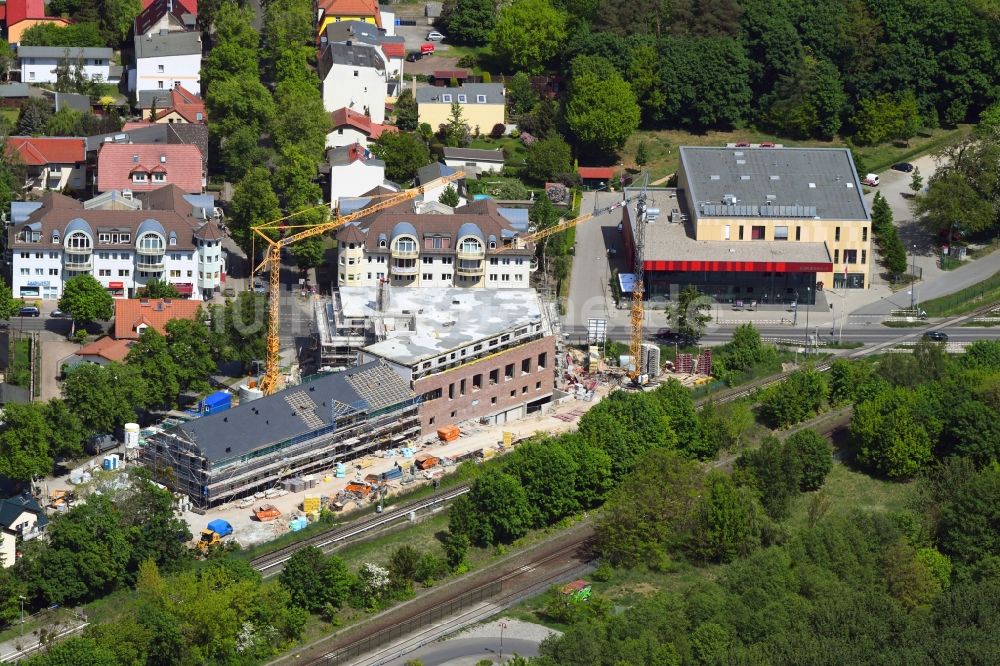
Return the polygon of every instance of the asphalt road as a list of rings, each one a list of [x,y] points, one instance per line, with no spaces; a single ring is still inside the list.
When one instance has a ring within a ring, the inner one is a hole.
[[[500,656],[499,651],[499,643],[496,639],[482,638],[472,638],[468,639],[454,639],[432,644],[393,660],[385,662],[385,666],[404,666],[411,660],[418,660],[426,666],[472,666],[484,659],[498,660]],[[524,657],[534,657],[538,655],[538,642],[528,640],[505,638],[503,642],[503,653],[508,659],[515,654]]]

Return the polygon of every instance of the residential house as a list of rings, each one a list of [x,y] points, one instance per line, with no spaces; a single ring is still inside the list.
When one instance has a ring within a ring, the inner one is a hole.
[[[86,142],[89,163],[96,169],[98,150],[105,144],[146,144],[193,145],[198,147],[202,155],[202,169],[207,173],[208,148],[209,144],[207,125],[195,123],[171,123],[131,122],[125,124],[121,131],[87,137]]]
[[[123,203],[126,197],[106,197],[101,207],[89,208],[87,204],[53,192],[44,193],[38,206],[19,211],[17,221],[8,225],[7,257],[13,294],[20,298],[59,299],[65,280],[83,273],[92,275],[115,297],[128,297],[152,279],[170,282],[182,295],[198,299],[218,288],[225,275],[225,259],[221,246],[222,235],[217,223],[214,206],[206,205],[208,197],[186,194],[173,184],[141,195],[144,206],[140,209]]]
[[[116,339],[109,336],[103,336],[95,341],[85,345],[76,350],[74,354],[62,361],[59,365],[73,367],[82,363],[89,363],[103,366],[112,363],[120,363],[124,361],[135,341],[130,339]]]
[[[66,189],[83,190],[87,182],[85,143],[84,139],[72,137],[36,137],[12,136],[7,139],[4,150],[16,152],[27,167],[27,180],[24,186],[37,190],[61,190]]]
[[[493,201],[485,200],[454,209],[447,214],[436,209],[432,212],[418,212],[415,203],[409,202],[371,215],[358,224],[347,226],[337,233],[338,246],[337,275],[339,286],[374,286],[383,280],[396,287],[453,287],[487,289],[528,288],[530,274],[535,268],[532,243],[516,248],[512,243],[518,232]]]
[[[29,83],[55,83],[57,79],[57,68],[61,65],[68,66],[71,72],[81,71],[88,80],[105,82],[117,85],[118,81],[113,79],[111,71],[113,49],[104,47],[20,46],[17,50],[17,59],[21,74],[21,81]]]
[[[415,96],[418,106],[419,123],[427,123],[436,131],[442,124],[446,124],[451,116],[453,102],[460,106],[464,121],[474,133],[478,127],[480,133],[488,134],[494,126],[505,122],[505,90],[502,83],[467,83],[458,87],[444,88],[425,86],[417,88]]]
[[[25,493],[14,497],[0,500],[0,566],[8,568],[16,564],[17,554],[17,547],[20,541],[35,538],[41,534],[48,523],[47,517],[39,504],[30,494]]]
[[[137,97],[143,120],[159,123],[204,124],[208,121],[204,101],[200,96],[185,89],[178,83],[168,91],[151,90],[143,92]],[[151,117],[154,110],[156,115],[155,119]]]
[[[447,166],[462,170],[468,175],[487,173],[499,173],[503,170],[504,162],[504,155],[502,150],[498,148],[493,150],[458,148],[444,147],[443,152],[444,162]]]
[[[377,0],[319,0],[317,4],[317,13],[318,37],[324,35],[328,26],[337,22],[357,21],[366,22],[386,31],[390,35],[394,35],[395,19],[394,13],[383,10],[379,7]]]
[[[392,125],[385,125],[372,122],[371,118],[363,114],[347,108],[341,108],[331,113],[332,129],[327,135],[326,144],[327,148],[333,148],[358,144],[366,148],[370,141],[376,141],[383,132],[395,132],[399,129]]]
[[[137,36],[164,31],[173,32],[185,32],[197,30],[197,0],[150,0],[144,3],[144,8],[136,18],[133,25],[133,34]]]
[[[4,4],[0,5],[0,21],[4,22],[6,26],[7,41],[11,44],[19,44],[24,32],[35,25],[44,24],[54,24],[60,26],[66,26],[71,23],[67,18],[48,16],[46,12],[45,0],[7,0]]]
[[[401,82],[406,53],[404,37],[392,35],[370,23],[359,21],[345,21],[329,24],[321,39],[321,46],[330,43],[362,43],[380,48],[385,57],[386,62],[387,76],[390,82]],[[390,92],[390,96],[394,97],[398,94]]]
[[[179,84],[192,93],[200,96],[200,71],[202,52],[201,34],[196,25],[196,4],[190,0],[153,0],[136,18],[133,28],[133,49],[130,55],[131,63],[127,88],[138,96],[144,91],[170,90]],[[194,9],[187,7],[189,2],[194,5]]]
[[[115,299],[114,337],[119,340],[138,340],[147,328],[151,328],[162,335],[166,335],[166,325],[172,320],[197,320],[201,305],[197,300],[170,299],[130,298],[129,299]]]
[[[342,197],[357,197],[383,184],[385,180],[385,162],[374,157],[371,152],[359,144],[327,149],[327,160],[330,171],[330,206],[335,209]]]
[[[150,145],[105,143],[100,146],[97,158],[97,192],[128,189],[136,192],[153,190],[169,185],[175,185],[188,194],[200,194],[205,184],[205,176],[202,166],[202,153],[195,145]]]
[[[442,193],[450,186],[454,187],[459,195],[459,206],[465,205],[466,201],[465,196],[466,192],[464,178],[449,183],[441,182],[433,182],[461,170],[446,165],[440,162],[434,162],[418,169],[416,181],[416,185],[427,186],[422,197],[423,201],[438,201]]]
[[[322,84],[324,108],[331,112],[344,107],[369,116],[374,123],[384,123],[387,85],[386,58],[380,49],[374,46],[358,43],[328,43],[321,49],[317,71]]]

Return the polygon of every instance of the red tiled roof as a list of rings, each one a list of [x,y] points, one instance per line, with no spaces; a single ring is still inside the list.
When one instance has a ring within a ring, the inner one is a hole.
[[[578,167],[578,173],[582,179],[595,179],[608,180],[614,177],[614,167],[582,167]]]
[[[7,0],[5,9],[7,25],[8,28],[22,21],[32,19],[55,18],[60,17],[49,17],[46,13],[44,0]]]
[[[141,325],[147,326],[165,335],[167,323],[173,320],[182,319],[195,320],[200,306],[200,302],[183,299],[115,299],[114,337],[120,340],[138,339],[141,333],[136,330]]]
[[[191,14],[197,14],[197,0],[184,0],[184,3],[188,9]],[[145,11],[148,7],[156,1],[154,0],[142,0],[142,6]]]
[[[130,189],[134,191],[144,191],[155,190],[171,183],[187,193],[202,193],[202,154],[197,146],[189,144],[118,144],[108,143],[101,145],[98,153],[97,164],[98,171],[97,188],[99,192],[113,190]],[[149,178],[144,182],[134,183],[129,174],[141,169],[151,174],[156,166],[166,169],[166,178],[164,182],[153,182]]]
[[[6,4],[0,4],[0,21],[5,21],[6,19]]]
[[[143,0],[144,8],[135,19],[134,28],[135,35],[143,35],[158,21],[169,12],[179,20],[186,13],[197,16],[197,0],[147,0]]]
[[[166,115],[173,112],[177,113],[190,123],[203,124],[207,121],[207,116],[204,102],[200,96],[185,89],[178,84],[170,92],[171,99],[169,108],[163,111],[161,115]]]
[[[367,135],[373,140],[378,138],[383,132],[395,132],[399,130],[395,126],[373,123],[369,117],[363,114],[344,107],[331,113],[334,129],[344,126],[350,126]]]
[[[147,121],[129,121],[124,124],[121,131],[124,132],[151,127],[154,123]]]
[[[7,138],[6,149],[16,151],[27,166],[43,166],[47,164],[73,164],[85,161],[85,142],[84,138],[60,137],[30,137],[16,136]]]
[[[120,362],[124,360],[128,354],[133,341],[124,339],[114,339],[108,336],[104,336],[94,342],[79,348],[76,353],[77,356],[96,356],[114,362]]]
[[[405,44],[400,42],[390,42],[381,44],[381,47],[386,56],[390,58],[400,58],[405,57]]]
[[[381,15],[376,0],[319,0],[318,7],[325,16],[352,16],[365,17],[369,16],[374,17],[377,27],[382,28]]]

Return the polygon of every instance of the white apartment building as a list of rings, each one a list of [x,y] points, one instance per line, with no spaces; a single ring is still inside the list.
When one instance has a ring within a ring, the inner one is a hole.
[[[80,274],[91,274],[115,297],[131,297],[151,279],[170,282],[182,295],[197,298],[220,286],[225,267],[221,243],[222,235],[215,220],[200,217],[201,208],[191,204],[176,186],[167,186],[145,197],[150,209],[121,209],[87,208],[85,204],[56,193],[46,193],[37,208],[8,227],[8,262],[13,295],[19,298],[59,299],[65,281]]]
[[[454,210],[453,214],[405,212],[407,204],[391,209],[357,225],[349,225],[337,234],[338,244],[337,274],[339,287],[372,287],[386,279],[392,287],[452,287],[494,289],[528,288],[530,274],[537,269],[533,244],[517,249],[511,247],[516,231],[498,211],[494,201],[481,201]]]
[[[170,90],[179,85],[188,91],[201,96],[200,76],[202,45],[200,32],[172,32],[162,29],[160,32],[137,35],[134,39],[134,62],[129,71],[129,91],[137,93],[144,91]]]
[[[17,57],[21,72],[21,81],[28,83],[55,83],[57,79],[56,69],[64,62],[73,73],[79,68],[88,80],[101,81],[117,84],[118,80],[112,80],[111,71],[112,48],[101,47],[61,47],[39,46],[20,46],[17,50]]]
[[[385,117],[385,107],[388,88],[385,56],[378,47],[357,43],[329,43],[324,46],[319,56],[318,71],[322,86],[324,108],[331,112],[343,108],[368,115],[373,123],[383,124]]]
[[[371,152],[359,144],[328,149],[327,158],[330,173],[329,180],[331,208],[335,209],[340,200],[345,197],[356,197],[383,185],[385,181],[385,163],[373,156]]]

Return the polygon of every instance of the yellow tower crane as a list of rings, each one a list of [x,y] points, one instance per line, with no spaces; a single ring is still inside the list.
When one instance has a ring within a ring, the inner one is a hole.
[[[392,207],[423,194],[429,188],[464,178],[464,172],[457,171],[423,185],[391,195],[383,200],[349,214],[335,217],[327,222],[315,225],[281,226],[281,222],[321,206],[308,208],[279,219],[253,227],[252,231],[268,245],[264,259],[254,269],[254,274],[269,269],[269,298],[267,314],[266,358],[265,373],[260,383],[260,389],[266,395],[270,395],[280,388],[281,380],[279,359],[280,339],[280,278],[281,250],[302,240],[322,235],[379,211]],[[269,234],[282,230],[301,229],[276,240]]]

